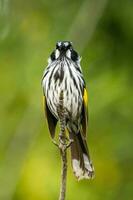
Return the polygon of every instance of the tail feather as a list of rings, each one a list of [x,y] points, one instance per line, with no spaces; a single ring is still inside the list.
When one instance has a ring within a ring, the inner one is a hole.
[[[70,139],[74,140],[73,141],[73,143],[71,145],[71,153],[72,165],[73,171],[76,177],[80,180],[85,178],[86,179],[90,179],[94,177],[94,169],[90,160],[89,153],[87,145],[86,140],[82,138],[80,131],[78,134],[70,133]]]

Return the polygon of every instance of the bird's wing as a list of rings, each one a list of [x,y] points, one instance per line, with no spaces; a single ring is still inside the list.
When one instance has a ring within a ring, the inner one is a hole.
[[[44,101],[43,99],[44,105],[45,115],[46,115],[48,126],[50,133],[52,138],[54,138],[55,134],[55,130],[57,123],[58,120],[55,118],[49,109],[47,105],[46,99],[44,95]]]
[[[82,119],[81,123],[84,137],[86,137],[87,128],[88,124],[88,96],[86,88],[84,88],[83,95],[83,102],[82,115]]]

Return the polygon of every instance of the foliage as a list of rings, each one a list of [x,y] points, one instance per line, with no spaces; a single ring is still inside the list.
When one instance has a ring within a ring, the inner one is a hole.
[[[0,0],[0,92],[1,90],[0,117],[0,199],[5,200],[11,199],[16,200],[50,200],[58,198],[60,175],[60,159],[57,148],[51,142],[45,120],[43,115],[42,98],[41,79],[44,68],[47,64],[46,60],[53,49],[57,40],[72,40],[76,49],[82,56],[82,67],[89,93],[89,102],[90,120],[88,134],[88,140],[91,156],[95,167],[96,175],[95,180],[77,182],[74,177],[69,162],[67,193],[67,199],[88,200],[118,199],[125,200],[132,199],[133,178],[132,167],[133,169],[132,146],[133,115],[132,108],[133,99],[132,90],[133,80],[132,76],[133,68],[133,60],[132,56],[133,48],[133,2],[130,0],[125,1],[123,0],[112,1],[104,0],[99,1],[95,0],[56,0],[53,2],[46,0],[37,0],[20,1]]]

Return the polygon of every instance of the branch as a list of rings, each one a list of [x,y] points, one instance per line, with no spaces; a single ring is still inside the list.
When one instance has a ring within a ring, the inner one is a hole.
[[[66,193],[66,189],[67,173],[67,148],[70,147],[70,146],[73,141],[68,139],[66,136],[65,131],[65,125],[66,127],[65,120],[65,111],[63,101],[64,97],[63,96],[63,91],[61,91],[60,95],[58,109],[57,107],[57,112],[59,117],[60,123],[60,129],[59,140],[59,144],[57,144],[54,140],[53,142],[60,150],[61,157],[62,161],[61,178],[60,192],[59,199],[60,200],[65,200]]]

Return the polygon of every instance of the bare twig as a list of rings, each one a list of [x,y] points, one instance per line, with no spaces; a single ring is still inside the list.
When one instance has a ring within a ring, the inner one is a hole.
[[[61,155],[62,163],[61,180],[60,193],[59,200],[63,200],[65,199],[66,191],[66,187],[67,171],[67,155],[66,148],[67,150],[66,143],[65,126],[65,112],[63,102],[63,91],[61,91],[59,102],[59,105],[57,109],[58,114],[60,121],[60,128],[59,143],[59,147]]]
[[[57,109],[58,114],[60,122],[60,127],[59,142],[58,146],[60,150],[62,162],[61,180],[60,191],[60,193],[59,200],[64,200],[66,195],[66,189],[67,173],[67,148],[71,146],[72,141],[67,139],[65,132],[65,111],[63,103],[63,91],[61,91],[59,101],[59,105]],[[57,147],[57,143],[54,142],[54,143]]]

